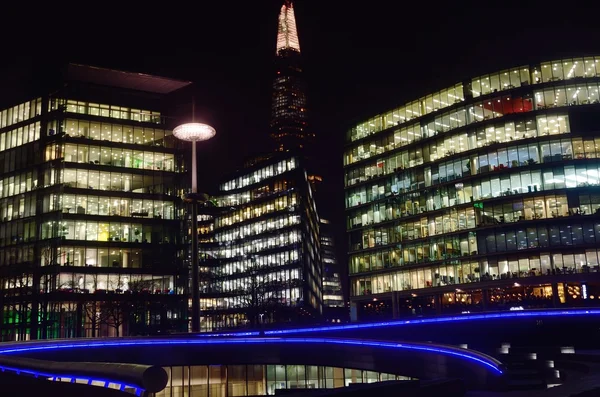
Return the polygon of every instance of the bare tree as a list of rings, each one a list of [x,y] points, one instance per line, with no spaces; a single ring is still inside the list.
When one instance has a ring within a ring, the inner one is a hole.
[[[128,283],[129,289],[130,291],[135,292],[146,292],[144,291],[152,292],[154,288],[155,284],[155,280],[144,280],[138,279],[140,280],[133,280]]]
[[[51,241],[47,240],[40,248],[40,256],[42,259],[43,266],[48,266],[57,264],[56,255],[56,250],[53,246]]]
[[[114,278],[109,278],[109,288],[110,290],[114,290],[118,292],[122,292],[123,289],[125,284],[124,280],[123,279],[124,277],[120,272],[115,280]]]
[[[15,276],[12,281],[13,283],[13,287],[17,289],[19,295],[29,295],[31,291],[33,283],[33,275],[29,272],[24,272],[26,273],[21,273]]]
[[[100,325],[102,322],[102,313],[100,310],[99,303],[94,295],[92,300],[85,303],[84,310],[87,321],[88,320],[91,327],[92,337],[96,337],[99,330]],[[89,276],[92,277],[92,286],[93,290],[92,293],[96,290],[98,283],[98,274],[93,274]]]
[[[106,300],[100,303],[99,308],[100,315],[98,320],[103,324],[115,329],[116,336],[119,337],[123,326],[127,321],[129,315],[134,307],[133,304],[122,299],[122,296],[117,297],[108,295]],[[118,273],[116,279],[109,279],[109,289],[121,292],[125,285],[122,274]],[[139,292],[137,291],[143,289],[143,283],[139,280],[137,281],[132,281],[128,283],[129,290]]]
[[[269,281],[261,271],[257,265],[253,263],[247,272],[248,276],[246,286],[242,300],[246,312],[246,316],[252,327],[254,327],[261,323],[261,315],[271,316],[279,309],[283,307],[281,302],[277,295],[285,285],[281,282],[273,280]]]
[[[90,326],[91,333],[91,337],[96,337],[99,331],[100,319],[101,314],[99,310],[99,302],[96,301],[96,299],[94,299],[85,303],[84,307],[84,311],[86,319]]]
[[[7,269],[8,281],[7,289],[11,290],[10,294],[14,297],[19,296],[20,300],[9,305],[9,312],[13,317],[14,322],[18,317],[17,329],[15,330],[18,334],[20,338],[25,338],[28,332],[28,329],[32,320],[31,316],[32,304],[27,297],[32,294],[33,288],[33,278],[32,269],[27,266],[16,266],[12,265]]]
[[[126,322],[127,316],[130,311],[130,304],[122,299],[109,299],[100,303],[100,320],[107,326],[114,328],[116,336],[119,337],[122,325]]]
[[[59,285],[59,289],[75,289],[79,288],[79,283],[73,277],[73,275],[71,275],[71,278],[63,282]]]
[[[130,292],[138,296],[131,300],[131,304],[127,309],[127,316],[130,320],[128,324],[128,331],[130,334],[145,335],[149,333],[149,313],[151,310],[151,304],[147,298],[149,297],[145,292],[153,291],[155,284],[155,280],[145,280],[137,279],[129,282],[128,287]]]

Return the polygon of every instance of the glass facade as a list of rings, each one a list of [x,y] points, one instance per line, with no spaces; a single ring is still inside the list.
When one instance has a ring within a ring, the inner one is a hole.
[[[104,104],[68,99],[65,100],[57,99],[49,101],[49,111],[60,110],[70,113],[96,116],[106,118],[130,120],[134,121],[150,123],[160,124],[164,121],[161,118],[161,113],[157,111],[145,110],[103,103]]]
[[[344,299],[341,280],[339,274],[339,270],[333,235],[333,231],[331,229],[331,225],[327,219],[320,218],[321,249],[323,266],[323,304],[325,308],[345,308],[346,306]],[[334,320],[336,321],[345,316],[341,315],[335,316],[336,312],[328,313],[326,309],[326,316],[327,320]],[[344,313],[340,309],[337,314]]]
[[[168,329],[187,330],[186,293],[186,277],[181,277],[184,247],[181,232],[184,212],[180,203],[184,188],[179,181],[179,174],[184,171],[183,156],[159,112],[151,109],[157,106],[155,97],[140,95],[135,101],[146,105],[134,107],[75,100],[71,91],[64,90],[0,111],[0,220],[0,286],[2,316],[0,326],[2,340],[146,334]],[[82,83],[78,96],[89,87]]]
[[[341,282],[338,273],[334,273],[329,276],[323,278],[323,289],[324,305],[332,307],[343,307],[345,306],[341,289]]]
[[[353,384],[370,383],[391,380],[409,380],[414,379],[405,376],[354,369],[322,366],[300,365],[198,365],[194,366],[180,366],[164,367],[169,377],[167,385],[163,391],[156,393],[156,397],[175,397],[180,396],[209,397],[275,395],[277,389],[325,389],[343,387]]]
[[[600,134],[589,115],[599,111],[597,60],[593,57],[558,61],[518,67],[475,78],[374,117],[349,130],[344,156],[346,215],[349,243],[349,267],[352,302],[380,307],[390,304],[390,315],[396,315],[403,296],[411,298],[425,294],[433,296],[428,306],[440,308],[440,294],[444,289],[476,288],[472,283],[495,282],[516,278],[598,272],[597,240],[600,236],[599,204],[600,196]],[[491,304],[489,298],[482,299],[484,305]],[[372,303],[374,297],[386,302]]]
[[[311,190],[300,157],[289,155],[281,155],[262,162],[242,171],[236,176],[220,184],[221,195],[213,197],[200,210],[201,214],[198,220],[201,262],[201,330],[206,331],[287,321],[302,321],[302,316],[311,317],[320,315],[322,302],[321,259],[318,222]]]
[[[303,149],[310,149],[314,141],[314,133],[309,132],[307,126],[308,113],[305,83],[302,74],[302,60],[296,27],[293,5],[291,3],[282,5],[280,16],[280,22],[275,63],[275,73],[272,86],[271,129],[271,137],[275,142],[277,151],[285,151]]]
[[[0,126],[3,130],[12,125],[27,121],[33,118],[40,116],[42,111],[42,98],[38,98],[31,100],[9,108],[0,110]],[[4,139],[8,137],[5,132],[1,135]],[[18,135],[17,137],[14,139],[18,139]]]

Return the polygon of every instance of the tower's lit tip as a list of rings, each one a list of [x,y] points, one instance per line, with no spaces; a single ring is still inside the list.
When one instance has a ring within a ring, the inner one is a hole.
[[[284,49],[292,49],[300,52],[300,48],[295,19],[293,4],[291,0],[285,0],[280,12],[278,27],[277,46],[276,51],[277,53]]]

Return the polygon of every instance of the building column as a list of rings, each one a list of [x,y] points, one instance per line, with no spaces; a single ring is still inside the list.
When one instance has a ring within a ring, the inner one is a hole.
[[[483,311],[487,311],[487,309],[489,301],[489,290],[487,289],[482,289],[482,309]]]
[[[393,290],[391,299],[392,301],[392,318],[395,319],[399,318],[398,301],[398,292]]]
[[[225,397],[229,397],[229,383],[228,385],[229,378],[229,374],[228,365],[224,365],[225,369],[225,382],[224,393]],[[287,384],[287,379],[286,380],[286,386]],[[287,373],[287,371],[285,372]],[[287,378],[287,374],[286,375]]]
[[[76,307],[75,326],[75,337],[79,338],[84,336],[83,335],[83,307],[82,303],[77,303]]]
[[[474,208],[475,218],[475,223],[478,227],[483,224],[483,213],[482,209],[478,208]]]
[[[37,340],[41,335],[41,339],[46,339],[47,325],[47,305],[48,303],[46,299],[42,299],[41,284],[41,275],[39,271],[35,271],[32,277],[34,292],[31,301],[21,303],[26,305],[31,303],[29,330],[31,340]],[[40,321],[40,314],[39,312],[42,301],[45,306],[45,310],[42,311],[42,317]],[[39,336],[40,328],[40,322],[44,325],[41,328],[41,334]]]
[[[560,302],[558,294],[558,283],[554,282],[552,282],[552,301],[553,307],[557,308],[558,307],[560,306]]]
[[[438,293],[434,295],[434,303],[436,315],[438,315],[442,314],[442,301],[441,294]]]
[[[356,302],[350,302],[350,321],[352,322],[356,322],[358,321],[357,310],[358,312],[357,304]]]

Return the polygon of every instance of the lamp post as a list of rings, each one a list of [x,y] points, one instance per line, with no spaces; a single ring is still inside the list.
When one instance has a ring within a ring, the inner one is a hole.
[[[173,130],[173,134],[177,139],[192,142],[192,182],[191,180],[192,191],[185,196],[185,200],[188,204],[188,214],[191,205],[192,235],[191,259],[192,265],[192,332],[200,332],[200,315],[199,292],[199,272],[198,253],[197,206],[199,198],[197,186],[196,142],[209,140],[216,135],[216,130],[212,127],[206,124],[200,123],[187,123],[177,127]]]

